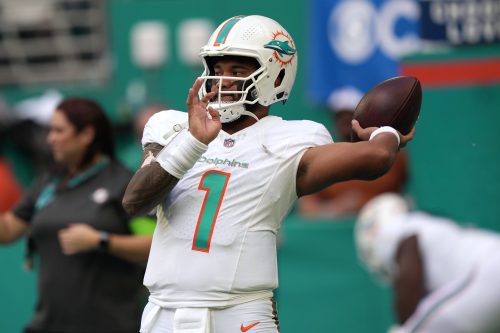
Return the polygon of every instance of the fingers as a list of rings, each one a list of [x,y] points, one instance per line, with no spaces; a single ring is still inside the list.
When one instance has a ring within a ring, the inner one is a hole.
[[[405,135],[400,135],[401,141],[400,147],[402,148],[406,146],[407,143],[413,139],[415,132],[415,127],[413,127],[409,133]]]
[[[62,229],[58,232],[58,237],[62,252],[66,255],[70,255],[82,252],[91,250],[97,247],[99,239],[97,231],[91,227],[87,225],[83,224],[73,224],[66,228]]]
[[[190,107],[196,105],[198,102],[198,92],[201,87],[203,83],[203,80],[199,79],[197,79],[189,90],[188,95],[186,102],[187,107],[188,105],[188,109],[189,111]]]
[[[59,231],[58,236],[58,237],[62,252],[66,255],[70,255],[74,253],[72,250],[71,243],[71,239],[68,233],[69,233],[68,229],[63,229]]]
[[[411,138],[409,139],[412,139],[415,133],[416,128],[414,126],[409,133],[410,134],[405,135],[409,137]]]
[[[206,107],[209,101],[215,96],[215,92],[210,92],[203,96],[200,101],[200,106],[204,109],[206,109]]]
[[[351,122],[352,126],[352,129],[356,132],[357,132],[362,129],[362,128],[357,120],[353,119]]]
[[[202,110],[206,110],[207,105],[209,102],[216,94],[215,92],[210,92],[205,95],[200,99],[198,99],[198,93],[203,83],[203,80],[199,79],[197,79],[189,90],[188,95],[186,102],[187,108],[188,108],[188,112],[192,110],[195,106],[199,106]]]
[[[212,107],[208,107],[208,111],[212,119],[218,122],[220,122],[220,116],[219,112]]]
[[[352,125],[352,130],[358,137],[360,139],[364,141],[368,140],[372,132],[374,131],[379,127],[369,127],[363,128],[357,120],[353,119],[351,123]]]

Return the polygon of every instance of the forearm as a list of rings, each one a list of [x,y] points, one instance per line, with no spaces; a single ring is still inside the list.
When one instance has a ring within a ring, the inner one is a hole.
[[[419,249],[418,240],[416,235],[412,235],[402,241],[398,247],[396,257],[396,261],[398,266],[398,270],[393,282],[394,294],[394,305],[397,316],[400,323],[406,322],[416,310],[419,304],[426,294],[424,283],[424,269],[422,260]]]
[[[387,173],[395,162],[399,148],[399,141],[394,140],[394,136],[390,134],[386,134],[382,135],[378,135],[366,143],[372,146],[367,154],[368,156],[363,159],[365,159],[364,163],[368,172],[366,172],[368,178],[362,178],[360,179],[374,180]],[[360,175],[365,172],[360,171]]]
[[[141,168],[137,171],[131,180],[126,190],[123,200],[123,205],[128,214],[133,215],[142,214],[146,214],[159,204],[162,200],[174,187],[183,176],[196,162],[208,148],[207,144],[202,143],[186,130],[183,130],[175,135],[168,145],[164,147],[158,144],[151,144],[145,147],[144,158]]]
[[[129,235],[124,235],[110,234],[109,239],[108,252],[113,255],[131,262],[143,263],[147,262],[151,245],[152,236],[146,235],[137,236]]]
[[[420,299],[419,297],[415,297],[412,299],[408,298],[404,299],[404,300],[399,297],[396,297],[394,301],[394,307],[398,321],[398,323],[403,324],[410,318],[415,311],[419,303]]]
[[[28,225],[22,220],[18,218],[10,212],[6,212],[8,213],[0,214],[0,243],[5,244],[13,242],[22,237],[25,233],[28,227]]]
[[[371,151],[364,158],[363,164],[365,165],[360,173],[366,175],[366,178],[356,178],[354,179],[373,180],[387,173],[395,162],[400,147],[405,145],[406,140],[411,139],[413,134],[410,134],[406,137],[402,137],[400,133],[391,127],[383,126],[372,132],[367,143],[372,145]]]
[[[153,162],[138,170],[134,175],[128,185],[123,198],[123,206],[127,213],[132,216],[142,214],[146,214],[159,204],[162,200],[174,187],[177,183],[178,179],[171,175],[161,167],[159,163]]]
[[[398,149],[398,144],[391,133],[390,134],[379,135],[372,140],[354,143],[348,143],[340,142],[311,148],[306,152],[302,158],[297,175],[297,191],[299,196],[313,193],[335,183],[343,181],[356,179],[363,180],[372,180],[377,178],[384,174],[388,171],[395,160]]]
[[[173,176],[163,169],[159,163],[155,161],[156,156],[161,152],[163,146],[156,143],[151,143],[146,146],[144,152],[141,167],[134,175],[128,185],[122,201],[123,206],[127,213],[132,216],[141,214],[145,215],[160,203],[167,193],[169,193],[177,183],[178,179]]]
[[[353,179],[366,180],[373,180],[385,174],[391,167],[394,163],[399,149],[399,142],[395,140],[394,135],[383,133],[385,134],[378,135],[369,141],[360,142],[355,144],[358,147],[349,147],[351,152],[346,152],[347,155],[352,154],[354,162],[350,164],[352,169],[346,168],[346,174],[343,180]]]

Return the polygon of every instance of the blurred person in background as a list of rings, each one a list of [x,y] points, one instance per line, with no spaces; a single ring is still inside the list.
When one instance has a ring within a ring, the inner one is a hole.
[[[35,182],[16,208],[0,216],[0,243],[10,243],[30,234],[39,259],[38,284],[38,301],[35,313],[25,332],[103,333],[116,332],[130,333],[138,331],[144,298],[142,282],[144,267],[150,248],[151,236],[138,236],[131,234],[129,224],[130,218],[122,208],[121,199],[132,174],[115,160],[112,128],[102,108],[93,101],[80,98],[70,98],[62,101],[56,108],[50,121],[47,141],[51,148],[57,167],[43,175]]]
[[[164,105],[160,103],[150,103],[152,104],[147,104],[138,111],[134,116],[132,120],[132,129],[134,136],[133,142],[126,147],[123,153],[123,160],[126,167],[133,171],[137,170],[140,166],[142,155],[142,150],[141,141],[145,125],[151,116],[163,110],[169,109]],[[127,131],[129,128],[127,125]]]
[[[302,197],[298,202],[298,210],[301,215],[307,218],[317,218],[344,217],[356,215],[364,204],[377,195],[386,192],[403,192],[408,178],[408,159],[405,151],[399,151],[395,162],[387,173],[377,179],[368,181],[364,180],[352,180],[334,184],[321,191]],[[353,87],[346,87],[333,92],[330,97],[328,105],[332,120],[335,135],[340,142],[351,142],[352,122],[354,112],[357,105],[363,96],[361,92]]]
[[[464,227],[452,220],[417,211],[410,211],[407,203],[400,195],[386,193],[373,199],[361,210],[355,229],[355,237],[359,256],[367,269],[392,286],[394,294],[394,308],[399,324],[391,328],[390,333],[491,333],[500,332],[500,284],[498,280],[500,273],[500,233],[469,227]]]
[[[0,213],[4,213],[9,210],[20,200],[22,192],[22,188],[17,179],[8,160],[4,155],[3,150],[4,146],[0,146]],[[4,143],[7,136],[7,124],[10,123],[7,112],[7,106],[0,95],[0,144]]]
[[[15,176],[9,163],[2,155],[0,151],[0,213],[4,213],[11,209],[16,204],[17,204],[21,197],[22,189]]]
[[[291,37],[279,23],[267,17],[252,15],[229,18],[216,29],[200,53],[206,69],[189,90],[186,104],[188,112],[170,110],[155,114],[146,125],[142,141],[144,148],[143,165],[135,174],[126,190],[123,203],[130,214],[147,212],[156,206],[158,219],[144,282],[150,291],[149,303],[145,307],[140,332],[213,332],[220,333],[247,332],[276,333],[280,330],[272,291],[278,286],[276,240],[281,223],[298,197],[318,190],[334,182],[354,178],[373,179],[387,171],[394,160],[399,149],[412,139],[413,133],[403,136],[392,128],[362,128],[354,121],[354,129],[365,141],[357,143],[332,143],[332,139],[324,125],[307,120],[289,121],[268,114],[273,103],[287,101],[294,82],[297,66],[297,51]]]

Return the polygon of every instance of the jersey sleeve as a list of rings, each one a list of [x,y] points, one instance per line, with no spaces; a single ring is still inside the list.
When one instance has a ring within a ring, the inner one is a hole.
[[[307,120],[302,120],[286,121],[276,117],[270,119],[261,138],[267,150],[271,152],[273,156],[282,160],[280,172],[283,175],[280,178],[283,183],[276,185],[282,188],[282,194],[284,206],[291,206],[297,198],[296,181],[298,168],[303,155],[309,148],[331,143],[333,142],[332,138],[325,126],[319,123]],[[287,213],[287,211],[282,212]]]
[[[173,110],[165,110],[167,111],[162,111],[155,114],[149,119],[145,126],[141,142],[143,147],[149,143],[157,143],[164,146],[169,142],[169,133],[174,133],[174,125],[180,125],[184,127],[187,127],[188,116],[186,112],[184,112]]]
[[[294,137],[294,139],[290,141],[290,153],[294,155],[300,159],[302,154],[309,148],[323,145],[333,143],[331,135],[324,125],[311,121],[302,120],[302,121],[292,122],[292,131],[290,132]]]
[[[36,203],[39,197],[42,190],[48,182],[49,178],[48,174],[42,176],[35,181],[25,193],[22,198],[20,202],[16,205],[12,212],[15,216],[28,223],[30,223],[32,218],[36,211]]]
[[[333,141],[332,137],[330,133],[323,124],[316,123],[315,126],[315,130],[311,138],[311,147],[323,145],[333,143]]]

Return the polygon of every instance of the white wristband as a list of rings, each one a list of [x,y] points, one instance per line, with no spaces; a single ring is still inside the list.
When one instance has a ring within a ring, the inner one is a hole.
[[[186,172],[193,167],[196,162],[207,150],[208,146],[196,139],[187,129],[183,129],[174,137],[166,147],[164,147],[156,157],[156,160],[162,168],[175,177],[181,179]]]
[[[391,133],[395,135],[397,139],[398,143],[398,147],[400,144],[400,137],[398,131],[393,128],[389,126],[382,126],[371,133],[369,140],[370,141],[378,135],[382,133]]]

